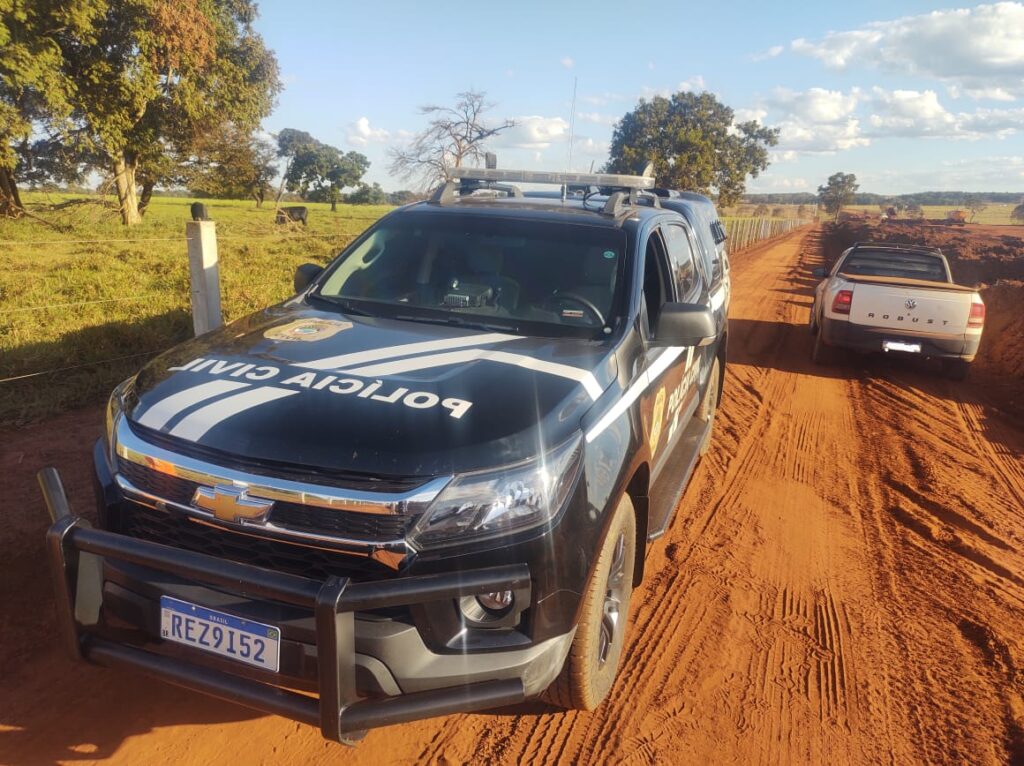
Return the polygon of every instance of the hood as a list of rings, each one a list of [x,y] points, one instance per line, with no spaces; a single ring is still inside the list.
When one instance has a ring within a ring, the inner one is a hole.
[[[387,476],[432,476],[517,462],[564,441],[579,429],[579,420],[616,376],[612,343],[566,338],[536,338],[424,323],[349,316],[316,310],[298,300],[270,308],[186,343],[155,359],[140,372],[126,412],[135,431],[181,451],[200,451],[216,459],[288,466],[304,471],[349,472]]]

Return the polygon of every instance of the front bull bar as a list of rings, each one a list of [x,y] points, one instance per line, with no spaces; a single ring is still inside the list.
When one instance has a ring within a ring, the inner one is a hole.
[[[376,699],[358,697],[355,684],[354,612],[425,603],[506,590],[530,591],[529,568],[524,563],[436,575],[424,575],[377,582],[353,583],[347,578],[331,576],[324,581],[264,569],[93,528],[88,521],[72,513],[57,469],[44,467],[37,475],[52,523],[46,537],[57,607],[58,629],[72,659],[138,671],[176,685],[260,711],[318,726],[324,738],[350,745],[359,739],[367,729],[449,714],[494,708],[522,702],[526,693],[522,679],[501,679]],[[319,697],[312,697],[103,638],[88,631],[99,623],[103,597],[103,559],[114,559],[148,567],[245,596],[270,600],[312,609],[315,619]]]

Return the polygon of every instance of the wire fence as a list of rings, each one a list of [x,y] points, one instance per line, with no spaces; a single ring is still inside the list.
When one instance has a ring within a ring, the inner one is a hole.
[[[25,420],[55,411],[54,396],[68,407],[99,395],[139,366],[140,362],[190,337],[192,329],[188,258],[189,238],[183,235],[124,237],[0,239],[0,422]],[[297,224],[280,225],[281,231],[268,232],[265,224],[226,222],[217,226],[222,302],[226,319],[237,319],[288,297],[296,265],[310,260],[325,264],[379,217],[340,217],[329,221],[332,230],[308,230]],[[725,218],[729,250],[735,253],[810,223],[800,219]]]
[[[736,253],[749,248],[759,243],[781,236],[794,230],[813,223],[810,219],[735,218],[734,218],[724,218],[723,222],[728,236],[727,244],[730,253]]]

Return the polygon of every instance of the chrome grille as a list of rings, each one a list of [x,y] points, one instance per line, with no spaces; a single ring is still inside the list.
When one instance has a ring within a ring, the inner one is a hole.
[[[276,501],[269,520],[275,525],[300,532],[309,532],[371,542],[388,541],[402,539],[410,522],[409,517],[399,514],[374,514],[333,509]],[[121,475],[137,489],[169,502],[188,506],[200,484],[183,478],[170,475],[121,458],[118,462]]]

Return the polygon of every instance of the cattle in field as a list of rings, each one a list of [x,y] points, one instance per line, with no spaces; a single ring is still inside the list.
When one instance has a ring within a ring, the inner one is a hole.
[[[304,226],[308,224],[308,208],[305,206],[292,206],[278,209],[276,215],[276,223],[281,224],[292,222],[301,222]]]

